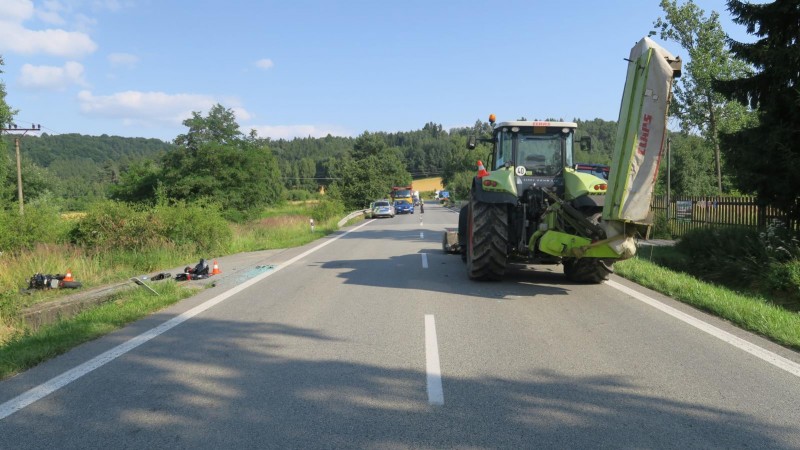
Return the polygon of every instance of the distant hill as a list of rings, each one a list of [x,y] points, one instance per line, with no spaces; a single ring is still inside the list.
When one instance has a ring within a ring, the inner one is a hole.
[[[133,163],[143,160],[155,160],[176,148],[172,143],[150,138],[132,138],[105,135],[95,136],[76,134],[45,134],[38,136],[21,136],[21,149],[26,201],[48,194],[60,199],[67,208],[79,209],[91,199],[108,197],[109,185],[116,184]],[[474,126],[444,130],[442,125],[431,122],[425,124],[422,129],[402,132],[374,132],[395,153],[407,164],[405,168],[414,178],[449,177],[462,168],[467,136],[488,134],[492,131],[489,123],[478,120]],[[264,139],[262,143],[270,148],[277,160],[286,188],[313,191],[332,182],[331,167],[352,152],[355,138],[329,136],[319,138],[306,137],[289,140]],[[609,163],[617,123],[598,119],[583,121],[576,119],[579,125],[576,137],[591,136],[593,144],[592,152],[579,151],[574,161],[588,163]],[[14,167],[14,136],[3,134],[2,138],[10,155],[9,166],[5,172],[7,189],[0,189],[0,198],[6,197],[12,199],[16,192],[16,171]]]
[[[146,138],[131,138],[105,135],[95,136],[76,134],[68,134],[50,135],[45,133],[40,136],[22,136],[20,141],[21,151],[24,159],[40,167],[47,168],[55,175],[59,177],[68,177],[75,176],[84,171],[73,166],[89,164],[100,167],[104,166],[123,167],[133,161],[144,158],[151,159],[174,148],[173,144],[156,139]],[[14,137],[4,135],[8,150],[13,156],[14,150]]]

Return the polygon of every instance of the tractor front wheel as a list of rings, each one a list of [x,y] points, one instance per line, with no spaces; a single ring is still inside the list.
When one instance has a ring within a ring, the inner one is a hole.
[[[469,278],[475,280],[498,280],[502,278],[505,272],[508,256],[508,217],[506,205],[485,203],[472,199],[469,204],[467,217],[466,250],[466,256],[467,270]]]

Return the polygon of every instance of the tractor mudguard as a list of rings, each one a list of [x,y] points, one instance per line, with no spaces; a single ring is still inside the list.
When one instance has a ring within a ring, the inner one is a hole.
[[[504,192],[491,192],[484,190],[477,176],[473,181],[472,190],[472,197],[476,200],[480,202],[492,204],[507,204],[516,205],[519,200],[515,194]]]

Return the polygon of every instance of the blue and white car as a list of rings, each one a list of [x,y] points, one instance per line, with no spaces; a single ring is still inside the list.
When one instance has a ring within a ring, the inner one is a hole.
[[[397,214],[414,214],[415,210],[414,203],[407,201],[396,201],[394,205]]]
[[[395,208],[389,200],[379,200],[374,202],[372,212],[372,218],[388,217],[392,218],[396,215]]]

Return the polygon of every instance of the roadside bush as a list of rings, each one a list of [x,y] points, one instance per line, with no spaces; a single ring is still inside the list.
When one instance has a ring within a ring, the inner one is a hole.
[[[776,296],[784,299],[785,306],[795,310],[800,310],[800,259],[796,259],[791,261],[783,263],[772,263],[759,283],[760,288],[772,293]]]
[[[734,227],[693,230],[685,234],[677,244],[676,249],[687,256],[689,261],[688,266],[693,274],[704,279],[721,283],[731,287],[767,290],[797,296],[800,289],[800,246],[796,235],[779,224],[771,224],[766,231],[760,232],[750,228]]]
[[[321,223],[332,218],[338,218],[344,216],[344,206],[341,202],[331,199],[326,198],[318,203],[311,211],[312,216],[316,222]]]
[[[193,245],[200,252],[216,252],[227,247],[232,237],[232,232],[225,219],[219,206],[213,203],[205,204],[179,202],[170,206],[157,206],[154,217],[158,223],[162,224],[163,236],[171,242],[179,246]]]
[[[749,228],[739,227],[727,227],[723,228],[708,228],[691,230],[685,234],[676,245],[677,249],[689,257],[692,272],[697,275],[707,280],[721,282],[736,287],[747,287],[765,270],[769,262],[765,248],[758,235],[757,231]]]
[[[71,225],[66,221],[62,220],[56,207],[41,204],[36,206],[30,205],[25,206],[24,214],[20,215],[18,210],[0,210],[0,252],[16,252],[23,249],[31,249],[38,243],[60,243],[66,240]]]
[[[800,240],[797,235],[780,222],[774,222],[768,226],[766,231],[759,233],[759,238],[764,245],[767,254],[771,261],[786,262],[796,259],[800,259]]]
[[[106,251],[115,249],[130,250],[140,250],[150,247],[158,246],[166,242],[164,235],[164,226],[152,212],[143,209],[143,207],[109,200],[93,204],[87,211],[85,216],[78,220],[71,234],[71,239],[74,244],[98,251]]]
[[[219,206],[212,203],[201,204],[180,202],[173,205],[159,205],[154,208],[113,201],[103,201],[92,206],[83,218],[79,219],[71,234],[73,243],[97,251],[122,250],[140,251],[155,247],[175,246],[188,246],[200,252],[213,252],[224,248],[229,244],[232,234],[227,222],[223,217]]]
[[[670,246],[651,246],[647,247],[641,247],[637,253],[637,257],[654,263],[674,271],[686,273],[690,270],[691,263],[689,257],[675,248]]]
[[[653,228],[651,234],[651,239],[672,239],[673,237],[670,231],[669,226],[669,220],[667,219],[666,212],[662,210],[654,210],[654,219]]]
[[[223,208],[220,204],[214,207],[220,211],[220,217],[229,222],[241,224],[257,219],[262,215],[265,208],[263,207],[256,207],[245,210],[229,209]],[[192,202],[204,208],[208,205],[212,204],[214,202],[206,201],[199,202]]]
[[[285,199],[289,201],[305,201],[313,198],[313,194],[306,190],[300,189],[293,189],[285,191]]]

